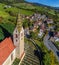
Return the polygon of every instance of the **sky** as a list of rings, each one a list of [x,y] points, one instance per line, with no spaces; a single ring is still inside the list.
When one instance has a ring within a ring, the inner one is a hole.
[[[38,3],[42,4],[55,7],[59,7],[59,0],[27,0],[25,1],[32,2]]]

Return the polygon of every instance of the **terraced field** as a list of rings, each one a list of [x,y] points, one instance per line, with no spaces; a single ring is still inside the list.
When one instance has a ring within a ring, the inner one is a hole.
[[[40,65],[40,62],[37,56],[34,55],[34,50],[36,49],[34,45],[31,43],[26,43],[25,46],[25,54],[26,54],[21,64],[22,65]]]

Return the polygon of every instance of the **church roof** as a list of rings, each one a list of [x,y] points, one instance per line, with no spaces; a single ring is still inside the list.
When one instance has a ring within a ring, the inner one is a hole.
[[[0,65],[2,65],[11,53],[15,48],[15,46],[14,46],[11,38],[9,38],[11,37],[7,38],[0,43]]]
[[[22,28],[22,18],[20,14],[18,14],[17,23],[17,28],[20,33],[20,29]]]

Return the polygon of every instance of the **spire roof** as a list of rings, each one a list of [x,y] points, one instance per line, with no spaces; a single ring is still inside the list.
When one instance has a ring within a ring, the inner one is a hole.
[[[17,28],[20,33],[20,29],[22,28],[22,18],[20,14],[18,14],[17,23]]]

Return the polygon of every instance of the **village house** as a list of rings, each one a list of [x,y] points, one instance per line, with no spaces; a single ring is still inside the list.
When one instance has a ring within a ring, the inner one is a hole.
[[[24,29],[24,33],[25,35],[29,35],[30,33],[29,32],[29,28],[25,28],[27,29]]]
[[[54,37],[55,41],[59,41],[59,32],[56,32]]]
[[[34,33],[37,29],[37,27],[33,27],[32,30]]]
[[[44,31],[46,30],[46,27],[44,23],[43,22],[40,28]]]
[[[44,32],[41,28],[38,34],[38,37],[42,38],[41,37],[43,36]]]
[[[50,29],[54,31],[55,27],[56,26],[49,26],[49,31]]]
[[[39,26],[42,25],[42,20],[39,20],[37,21]]]
[[[4,8],[6,9],[7,8],[11,8],[11,6],[9,5],[5,5]]]
[[[45,21],[49,18],[45,17],[44,20]]]
[[[2,42],[0,42],[0,65],[12,65],[13,61],[17,58],[19,58],[20,59],[20,63],[23,59],[25,55],[25,52],[24,52],[24,30],[21,23],[21,17],[20,17],[20,14],[18,15],[17,25],[13,33],[13,39],[10,36],[9,38],[5,38]],[[12,41],[13,40],[13,41]]]
[[[47,21],[48,24],[53,24],[53,20],[48,18]]]
[[[30,17],[28,16],[26,16],[26,19],[30,19]]]
[[[37,30],[38,26],[38,22],[35,22],[33,25],[32,30],[35,31]]]
[[[44,23],[42,23],[40,27],[40,32],[39,30],[38,36],[41,37],[43,36],[46,29],[46,27]]]
[[[34,14],[30,17],[30,21],[37,21],[41,19],[41,14],[36,13]]]
[[[47,16],[43,14],[42,16],[41,14],[41,18],[43,21],[46,17]]]
[[[51,36],[50,41],[55,42],[55,40],[53,36],[52,38]]]

